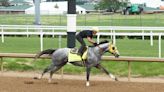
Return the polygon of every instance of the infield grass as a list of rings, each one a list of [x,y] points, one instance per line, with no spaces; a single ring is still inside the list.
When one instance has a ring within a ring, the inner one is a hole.
[[[133,15],[129,15],[113,14],[111,15],[95,14],[77,15],[77,25],[80,26],[163,26],[164,24],[164,13],[161,13],[157,14],[149,14]],[[34,23],[34,15],[16,14],[7,14],[3,15],[4,14],[0,15],[0,24],[3,25],[33,25]],[[66,26],[67,20],[67,19],[66,15],[42,15],[40,19],[41,23],[41,25],[55,25],[55,26],[59,25]]]
[[[150,46],[150,40],[146,40],[128,39],[117,39],[117,46],[120,52],[121,56],[130,56],[149,57],[158,57],[158,40],[154,40],[154,45],[152,46]],[[0,43],[0,52],[19,53],[36,53],[40,51],[40,45],[39,41],[40,41],[39,37],[35,36],[33,36],[28,38],[26,37],[5,37],[5,41],[4,43]],[[43,69],[50,64],[49,60],[45,59],[41,60],[42,59],[36,60],[39,62],[34,62],[31,66],[24,64],[20,64],[20,62],[23,63],[31,61],[33,59],[11,59],[7,58],[9,59],[4,59],[5,63],[5,70],[27,71],[41,70]],[[164,63],[155,63],[147,62],[149,63],[141,62],[133,62],[132,65],[132,75],[135,76],[163,76],[164,74],[164,70],[163,65],[164,67]],[[113,61],[108,62],[104,61],[103,63],[102,61],[103,67],[104,66],[113,73],[118,75],[119,76],[126,76],[128,73],[128,66],[127,62],[111,62]],[[75,66],[70,65],[66,65],[64,68],[64,73],[77,74],[84,74],[85,72],[85,68],[83,68]],[[44,37],[44,49],[54,48],[58,48],[59,44],[58,43],[58,38],[56,38]],[[61,43],[62,41],[61,45],[62,47],[66,47],[66,44],[67,40],[63,37]],[[93,68],[92,73],[93,74],[98,74],[101,72],[98,70]],[[164,49],[162,49],[162,57],[164,57]],[[164,46],[164,42],[162,39],[162,46]],[[104,54],[107,55],[111,55],[108,53]],[[79,45],[80,44],[77,44],[77,48]]]
[[[82,26],[162,26],[163,28],[164,22],[164,13],[160,13],[162,14],[154,14],[132,15],[123,15],[117,14],[107,15],[97,14],[77,15],[77,25]],[[121,56],[128,56],[149,57],[158,57],[158,40],[154,40],[154,45],[150,47],[150,40],[130,39],[125,38],[123,39],[118,39],[116,40],[117,46],[120,52]],[[29,38],[23,37],[15,37],[17,36],[9,37],[5,36],[5,41],[4,43],[0,42],[0,53],[36,53],[40,51],[40,40],[39,36],[30,36]],[[30,71],[41,70],[43,69],[50,64],[49,60],[45,59],[40,59],[30,65],[22,64],[30,61],[33,59],[22,59],[18,58],[18,59],[5,58],[4,61],[4,67],[6,70],[23,71]],[[141,62],[133,62],[132,65],[132,75],[135,76],[164,76],[164,63],[158,63],[152,62],[154,63],[147,62],[149,63]],[[0,15],[0,24],[3,25],[33,25],[34,23],[34,15],[30,15],[17,14],[13,15],[9,14],[3,15],[4,14]],[[127,62],[112,62],[114,61],[107,62],[105,61],[101,63],[110,71],[115,74],[119,76],[127,76],[128,72],[128,66]],[[50,25],[55,26],[59,25],[66,26],[67,20],[66,15],[52,15],[48,15],[46,16],[41,16],[41,24],[44,25]],[[49,37],[44,37],[43,48],[45,49],[54,48],[58,48],[59,46],[58,39],[56,36],[55,38]],[[85,68],[74,66],[68,64],[64,68],[64,73],[75,74],[84,74],[85,72]],[[61,45],[61,47],[66,47],[66,42],[68,41],[64,38],[62,38]],[[93,68],[92,70],[92,74],[100,74],[99,70]],[[164,52],[163,45],[164,47],[164,42],[162,39],[162,57],[164,57]],[[107,55],[111,55],[108,53],[104,54]],[[4,30],[7,31],[13,31],[11,30]],[[104,39],[110,39],[108,37]],[[77,47],[79,47],[79,44],[77,44]],[[16,31],[20,31],[22,30],[18,30]]]

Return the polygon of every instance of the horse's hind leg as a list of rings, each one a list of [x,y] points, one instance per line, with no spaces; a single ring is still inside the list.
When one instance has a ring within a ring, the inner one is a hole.
[[[52,63],[51,65],[45,68],[42,73],[40,77],[38,78],[41,79],[42,78],[44,74],[50,71],[54,66]]]
[[[61,67],[55,66],[53,70],[50,71],[49,83],[51,83],[52,79],[53,73],[59,70]]]
[[[118,81],[117,77],[116,77],[111,73],[107,71],[104,67],[99,64],[96,66],[94,66],[98,69],[99,69],[104,72],[108,75],[113,79],[116,81]]]
[[[50,70],[49,84],[50,82],[51,84],[53,74],[60,69],[63,65],[61,66],[54,66],[52,70]]]

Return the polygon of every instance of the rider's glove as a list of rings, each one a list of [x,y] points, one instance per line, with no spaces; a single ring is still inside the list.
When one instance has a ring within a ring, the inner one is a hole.
[[[93,43],[94,46],[98,46],[97,45],[96,41],[95,43]]]

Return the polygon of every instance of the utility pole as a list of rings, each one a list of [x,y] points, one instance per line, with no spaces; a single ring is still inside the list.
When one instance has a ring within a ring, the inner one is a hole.
[[[68,5],[67,20],[67,47],[70,48],[74,48],[76,44],[75,45],[76,40],[75,36],[76,32],[76,0],[68,0]]]
[[[40,0],[34,0],[35,8],[35,20],[34,24],[36,25],[40,25],[41,24],[40,21]]]

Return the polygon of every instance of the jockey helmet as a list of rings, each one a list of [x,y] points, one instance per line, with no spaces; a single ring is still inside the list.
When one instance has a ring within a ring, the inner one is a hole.
[[[92,30],[98,32],[99,32],[99,28],[97,27],[92,27]]]

